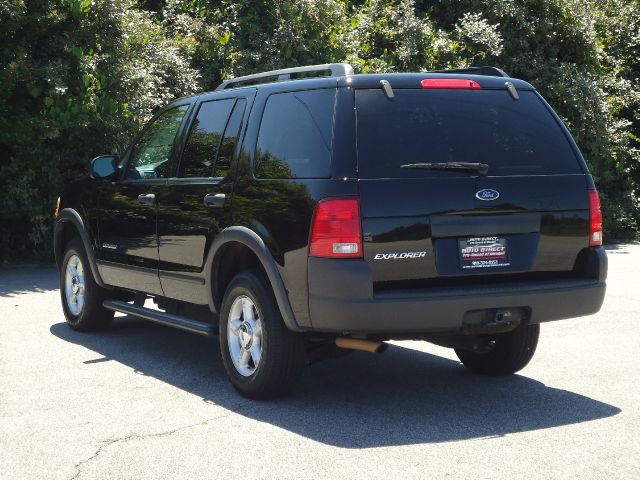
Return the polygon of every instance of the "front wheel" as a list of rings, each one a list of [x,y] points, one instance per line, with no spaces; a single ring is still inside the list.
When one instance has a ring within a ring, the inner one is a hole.
[[[262,399],[276,397],[288,392],[293,386],[304,365],[305,357],[305,342],[301,335],[288,330],[285,325],[267,279],[258,271],[247,271],[236,276],[229,285],[223,299],[219,322],[219,337],[224,366],[232,384],[241,394],[249,398]]]
[[[460,349],[455,349],[456,354],[465,367],[474,372],[487,375],[510,375],[524,368],[532,358],[536,349],[539,337],[540,327],[539,323],[531,325],[522,325],[510,332],[495,335],[487,339],[491,348],[485,352],[476,352]]]
[[[66,320],[70,327],[78,331],[88,331],[106,328],[112,321],[115,312],[105,309],[101,304],[108,296],[108,292],[99,286],[94,280],[84,248],[79,239],[73,239],[67,244],[60,271],[60,290],[63,309]]]

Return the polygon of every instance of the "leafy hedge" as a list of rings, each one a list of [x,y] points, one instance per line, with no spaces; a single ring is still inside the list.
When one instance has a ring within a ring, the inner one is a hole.
[[[266,69],[316,63],[348,61],[360,72],[422,70],[473,65],[495,65],[534,84],[565,120],[589,162],[603,198],[606,237],[619,239],[636,237],[640,223],[640,87],[640,4],[633,0],[465,0],[450,2],[438,0],[383,0],[353,1],[327,0],[281,1],[145,0],[0,0],[0,249],[3,259],[51,258],[51,208],[61,186],[86,173],[86,160],[97,154],[123,151],[130,137],[156,109],[173,98],[214,87],[224,78]]]

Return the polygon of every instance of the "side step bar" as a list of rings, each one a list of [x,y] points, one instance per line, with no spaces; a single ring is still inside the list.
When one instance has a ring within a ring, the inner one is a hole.
[[[131,315],[164,325],[206,336],[214,336],[218,333],[216,325],[211,324],[181,316],[139,306],[122,301],[110,300],[105,300],[102,305],[107,309]]]

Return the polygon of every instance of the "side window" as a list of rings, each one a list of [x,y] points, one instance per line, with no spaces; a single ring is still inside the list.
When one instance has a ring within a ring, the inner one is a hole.
[[[330,170],[334,108],[336,89],[322,89],[274,94],[269,97],[266,103],[262,119],[256,147],[256,176],[260,178],[329,178]]]
[[[214,177],[225,177],[228,175],[230,166],[237,144],[241,128],[246,105],[246,99],[238,99],[232,113],[226,128],[222,142],[220,146],[218,156],[215,167]]]
[[[144,132],[133,149],[129,163],[126,179],[152,178],[167,178],[170,173],[169,162],[175,138],[182,121],[188,109],[188,104],[170,109],[157,118],[153,122]]]
[[[236,99],[223,99],[225,100],[210,101],[202,104],[191,129],[181,162],[179,177],[211,177],[225,127]]]

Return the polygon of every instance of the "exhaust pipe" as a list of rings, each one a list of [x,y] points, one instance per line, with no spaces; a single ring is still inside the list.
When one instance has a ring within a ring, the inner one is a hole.
[[[335,341],[336,346],[341,348],[348,349],[359,350],[374,353],[378,353],[380,354],[387,350],[388,344],[382,342],[363,339],[357,339],[349,337],[338,337]]]

